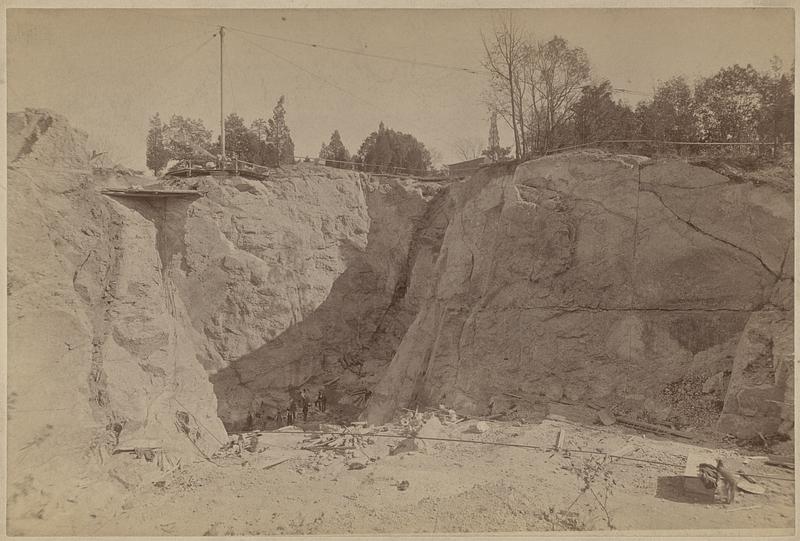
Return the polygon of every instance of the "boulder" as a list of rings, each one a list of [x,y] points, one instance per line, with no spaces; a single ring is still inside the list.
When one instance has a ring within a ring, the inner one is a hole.
[[[487,432],[490,428],[490,426],[487,422],[483,421],[479,421],[470,425],[468,431],[474,433],[483,433]]]
[[[702,389],[703,393],[709,394],[711,393],[722,392],[724,389],[724,372],[718,372],[717,373],[708,378],[703,384]]]
[[[402,440],[389,450],[389,454],[392,456],[404,453],[419,451],[424,451],[425,447],[424,441],[411,437]]]
[[[721,431],[742,438],[754,437],[759,433],[765,435],[790,431],[794,418],[794,369],[793,324],[791,313],[775,310],[765,310],[752,314],[738,344],[723,409],[717,427]]]
[[[553,401],[560,401],[564,394],[564,388],[562,384],[558,382],[553,382],[546,385],[545,390],[545,396],[549,399]]]

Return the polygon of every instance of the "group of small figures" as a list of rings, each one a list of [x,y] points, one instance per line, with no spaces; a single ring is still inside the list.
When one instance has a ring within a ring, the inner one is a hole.
[[[285,426],[293,425],[295,421],[298,407],[298,400],[293,396],[288,406],[284,413],[282,420],[285,420]],[[309,408],[311,403],[310,395],[307,389],[304,388],[300,393],[299,400],[299,406],[302,411],[303,417],[303,421],[307,421]],[[320,412],[326,412],[327,399],[324,390],[319,390],[317,397],[314,403],[315,408]]]

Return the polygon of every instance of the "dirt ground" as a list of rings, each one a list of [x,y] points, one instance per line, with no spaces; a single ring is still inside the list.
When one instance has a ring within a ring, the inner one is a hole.
[[[716,452],[732,470],[748,472],[766,491],[760,496],[739,491],[732,505],[684,492],[682,475],[687,455],[709,450],[691,443],[636,432],[620,426],[584,426],[553,413],[540,424],[487,420],[488,430],[480,434],[471,430],[474,420],[424,428],[426,436],[552,448],[562,431],[562,451],[430,440],[421,442],[419,450],[391,455],[388,451],[402,439],[399,423],[368,429],[375,435],[363,437],[364,446],[339,452],[302,450],[320,437],[309,432],[321,426],[310,419],[304,432],[258,432],[258,444],[253,452],[228,453],[213,460],[185,464],[164,475],[152,464],[131,455],[115,455],[115,459],[141,471],[143,482],[129,488],[126,499],[110,504],[88,517],[72,517],[86,526],[83,535],[197,536],[345,534],[413,534],[579,530],[715,530],[768,529],[788,535],[794,527],[793,472],[763,464],[764,459],[741,450],[719,448]],[[604,453],[626,457],[608,458]],[[38,529],[30,523],[25,530]]]

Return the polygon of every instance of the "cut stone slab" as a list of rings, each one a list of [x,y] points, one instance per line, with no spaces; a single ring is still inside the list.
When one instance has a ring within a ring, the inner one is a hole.
[[[281,428],[276,431],[281,432],[304,432],[304,430],[303,429],[293,425],[289,425]]]

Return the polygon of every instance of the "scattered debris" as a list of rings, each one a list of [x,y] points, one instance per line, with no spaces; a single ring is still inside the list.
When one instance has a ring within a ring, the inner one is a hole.
[[[331,434],[313,434],[305,441],[311,445],[302,446],[302,449],[316,452],[324,450],[329,450],[342,453],[346,451],[364,447],[373,443],[373,439],[369,437],[365,428],[357,427],[342,428],[338,431],[330,431],[337,433]]]
[[[350,470],[358,470],[365,469],[366,467],[365,463],[359,462],[350,462],[348,466],[349,471]]]

